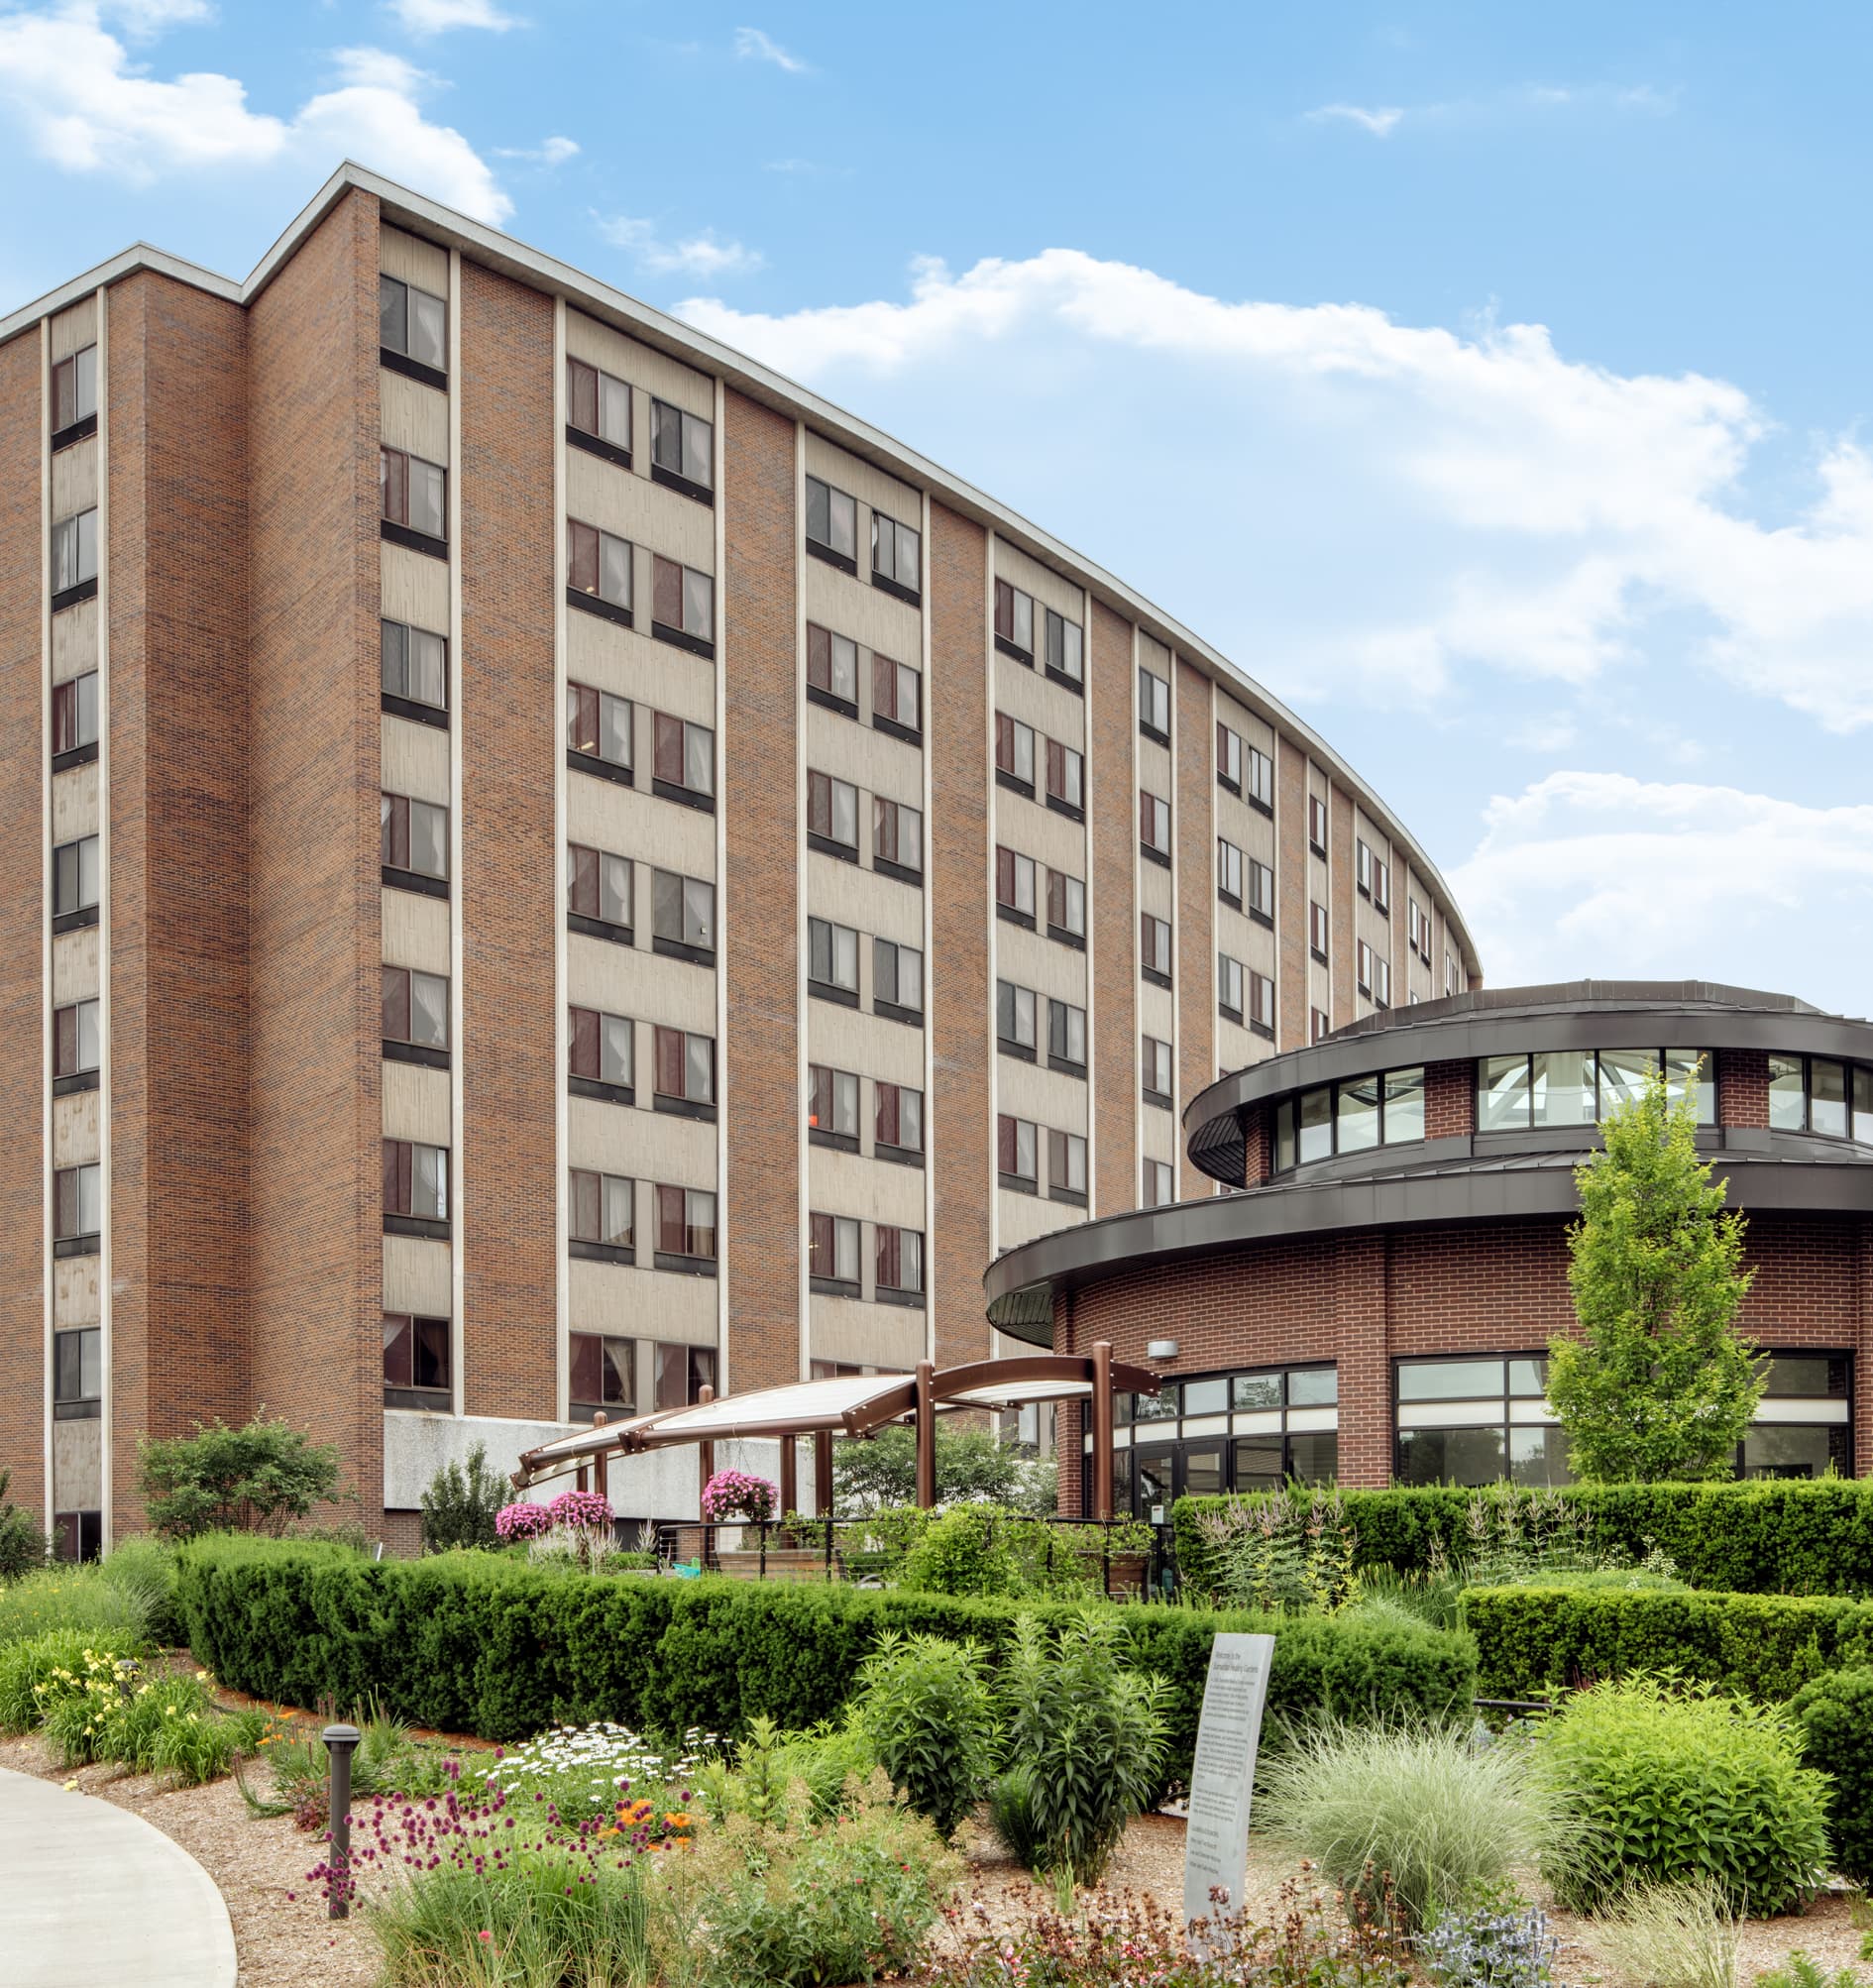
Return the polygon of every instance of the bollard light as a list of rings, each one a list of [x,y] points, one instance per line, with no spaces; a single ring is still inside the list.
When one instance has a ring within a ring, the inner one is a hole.
[[[349,1918],[350,1880],[349,1811],[351,1804],[352,1755],[363,1735],[355,1725],[334,1722],[323,1729],[322,1738],[328,1752],[329,1773],[328,1800],[331,1845],[328,1861],[333,1874],[328,1895],[328,1920]]]

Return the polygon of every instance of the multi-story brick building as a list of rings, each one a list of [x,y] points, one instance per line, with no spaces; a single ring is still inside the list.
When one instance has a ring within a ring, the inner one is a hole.
[[[979,1279],[986,1261],[1060,1225],[1215,1188],[1179,1151],[1178,1106],[1227,1071],[1376,1011],[1475,984],[1477,956],[1435,868],[1328,745],[1216,652],[1121,583],[898,442],[606,285],[356,168],[344,168],[243,283],[134,248],[0,324],[0,856],[16,914],[0,936],[0,1080],[22,1106],[0,1164],[0,1461],[73,1550],[137,1522],[135,1438],[267,1407],[336,1440],[371,1525],[402,1541],[431,1469],[480,1438],[497,1464],[571,1422],[850,1367],[892,1370],[989,1352]],[[619,1490],[621,1508],[669,1512],[686,1488]]]
[[[1574,1326],[1566,1230],[1579,1209],[1574,1167],[1598,1143],[1597,1120],[1654,1072],[1695,1095],[1699,1146],[1747,1219],[1745,1257],[1755,1273],[1739,1322],[1770,1356],[1766,1393],[1735,1462],[1742,1474],[1785,1477],[1873,1471],[1873,1027],[1780,996],[1700,983],[1582,983],[1464,994],[1350,1023],[1327,1039],[1222,1077],[1188,1105],[1189,1158],[1230,1193],[1095,1222],[1014,1249],[989,1270],[990,1314],[1004,1332],[1069,1353],[1108,1339],[1118,1356],[1166,1376],[1161,1395],[1124,1404],[1116,1485],[1119,1507],[1150,1515],[1179,1492],[1257,1489],[1289,1476],[1346,1483],[1566,1481],[1566,1443],[1543,1394],[1547,1346]],[[1076,1406],[1063,1413],[1067,1450],[1085,1447]],[[1064,1503],[1078,1510],[1083,1474],[1064,1472]]]

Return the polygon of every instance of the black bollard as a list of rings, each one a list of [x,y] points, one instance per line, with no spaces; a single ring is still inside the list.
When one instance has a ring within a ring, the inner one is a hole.
[[[341,1920],[349,1917],[350,1891],[350,1822],[352,1754],[363,1736],[356,1726],[337,1722],[323,1728],[322,1738],[328,1750],[329,1772],[328,1809],[331,1842],[328,1861],[333,1875],[329,1884],[328,1920]]]

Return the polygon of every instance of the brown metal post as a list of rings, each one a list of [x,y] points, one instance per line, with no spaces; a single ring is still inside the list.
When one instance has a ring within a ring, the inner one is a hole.
[[[715,1474],[715,1446],[713,1441],[704,1441],[698,1445],[699,1463],[699,1494]],[[698,1405],[707,1404],[715,1398],[714,1387],[705,1381],[698,1390]]]
[[[915,1372],[916,1387],[915,1412],[916,1501],[921,1509],[933,1509],[936,1502],[936,1482],[935,1444],[935,1411],[934,1363],[927,1361],[918,1362]]]
[[[832,1435],[829,1430],[822,1430],[815,1433],[815,1478],[817,1514],[823,1518],[830,1518],[833,1499]]]
[[[1113,1349],[1110,1341],[1098,1340],[1092,1346],[1092,1470],[1093,1517],[1100,1522],[1110,1521],[1113,1514],[1114,1411],[1111,1370]]]
[[[797,1439],[793,1433],[787,1433],[780,1438],[780,1455],[778,1496],[781,1516],[798,1508],[797,1473]]]
[[[600,1495],[608,1498],[608,1452],[600,1452],[594,1457],[595,1489]],[[608,1418],[605,1411],[601,1410],[595,1413],[592,1424],[596,1427],[608,1425]]]

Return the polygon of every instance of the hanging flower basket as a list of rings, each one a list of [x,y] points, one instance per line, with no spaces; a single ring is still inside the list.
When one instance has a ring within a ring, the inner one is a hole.
[[[721,1470],[713,1476],[702,1491],[701,1508],[703,1519],[715,1522],[759,1522],[773,1518],[777,1502],[777,1488],[766,1480],[736,1470]]]
[[[554,1520],[548,1508],[536,1503],[521,1501],[508,1504],[497,1512],[495,1522],[497,1537],[504,1543],[522,1543],[542,1536],[552,1528]]]

